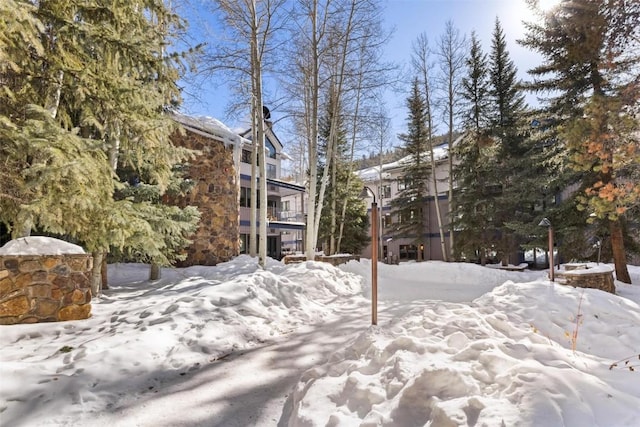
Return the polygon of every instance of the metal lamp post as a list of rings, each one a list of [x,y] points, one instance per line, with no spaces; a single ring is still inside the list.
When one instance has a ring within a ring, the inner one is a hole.
[[[551,282],[554,282],[554,241],[553,228],[551,223],[548,218],[544,217],[538,225],[541,226],[546,226],[548,229],[548,234],[549,256],[549,260],[550,270],[549,277]]]
[[[377,280],[378,276],[377,272],[378,254],[378,230],[377,223],[378,221],[377,216],[378,216],[376,199],[375,194],[371,189],[365,186],[362,190],[361,197],[368,197],[369,193],[373,197],[373,201],[371,205],[371,274],[372,296],[371,294],[372,302],[372,314],[371,321],[372,325],[377,325],[377,299],[378,295],[377,286]]]

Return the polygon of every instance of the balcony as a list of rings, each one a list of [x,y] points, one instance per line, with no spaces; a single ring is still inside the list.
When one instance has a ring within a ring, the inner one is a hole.
[[[267,217],[270,222],[293,222],[304,223],[305,221],[304,214],[299,212],[293,211],[283,211],[277,208],[272,207],[268,207],[267,212]]]

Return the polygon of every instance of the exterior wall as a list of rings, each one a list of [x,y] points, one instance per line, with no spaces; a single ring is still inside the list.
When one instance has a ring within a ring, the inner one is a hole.
[[[90,283],[92,263],[92,254],[68,254],[66,255],[10,255],[0,256],[0,324],[14,324],[87,319],[91,314],[91,296]]]
[[[179,263],[180,266],[201,265],[213,265],[228,261],[239,254],[239,181],[233,158],[233,147],[211,138],[188,131],[183,135],[175,134],[172,138],[176,145],[198,150],[202,153],[192,160],[185,176],[194,181],[195,185],[186,196],[170,202],[180,206],[196,206],[202,215],[196,235],[192,237],[193,243],[186,251],[187,259]]]
[[[267,240],[268,238],[267,256],[274,258],[278,258],[281,251],[281,242],[279,233],[267,224]],[[239,232],[244,240],[250,233],[250,208],[246,207],[240,206],[240,223]],[[241,175],[240,186],[248,191],[249,191],[251,183],[250,180],[250,175],[245,175]],[[268,188],[267,195],[268,202],[275,203],[278,210],[279,205],[279,197],[275,195]],[[240,249],[240,253],[246,253],[248,250],[248,241],[245,240]],[[274,210],[269,207],[267,215],[269,221],[275,219],[273,215],[268,212]],[[250,170],[250,165],[242,163],[241,170],[247,168]],[[257,222],[258,232],[260,224]],[[259,216],[259,209],[256,214]]]
[[[397,161],[393,166],[383,165],[383,179],[381,183],[376,173],[376,179],[365,181],[365,185],[375,192],[380,212],[380,241],[379,258],[386,262],[406,261],[409,259],[401,259],[401,246],[415,244],[416,236],[399,236],[394,234],[393,229],[398,217],[391,215],[392,223],[390,227],[385,227],[382,220],[385,215],[391,213],[391,201],[399,195],[398,183],[404,176],[404,169]],[[428,183],[429,196],[426,201],[425,220],[427,225],[423,231],[424,248],[417,248],[417,259],[430,260],[443,260],[444,258],[441,247],[435,200],[435,190],[431,176]],[[448,190],[448,164],[446,160],[439,161],[436,166],[436,178],[438,182],[438,201],[445,230],[448,228],[449,206],[447,194]],[[361,251],[363,257],[371,257],[371,246],[369,245]],[[445,231],[445,249],[449,251],[449,232]],[[390,197],[384,197],[383,186],[390,186]],[[369,207],[373,198],[367,200]]]
[[[304,225],[302,224],[304,220],[303,209],[300,203],[300,210],[298,210],[298,203],[290,203],[289,209],[285,211],[283,205],[283,200],[304,200],[304,188],[291,183],[280,182],[281,172],[281,163],[283,158],[282,145],[269,126],[266,137],[274,150],[274,156],[265,155],[266,165],[272,165],[276,175],[268,175],[267,190],[268,211],[267,215],[269,223],[267,225],[267,256],[277,259],[301,246]],[[243,244],[239,250],[245,254],[248,250],[247,237],[250,233],[250,208],[246,206],[240,206],[240,234]],[[240,162],[240,186],[248,192],[251,184],[251,167],[250,163]],[[246,145],[243,150],[251,150],[251,145]],[[249,136],[247,131],[244,136]]]

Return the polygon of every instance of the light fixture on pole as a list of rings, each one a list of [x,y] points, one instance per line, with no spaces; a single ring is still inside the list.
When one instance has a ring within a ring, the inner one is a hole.
[[[597,264],[599,265],[601,257],[601,251],[602,241],[597,237],[595,237],[595,241],[593,245],[594,248],[597,248],[598,252],[597,259]]]
[[[546,226],[548,229],[548,234],[549,256],[549,262],[550,270],[549,277],[551,282],[555,281],[554,280],[554,243],[553,228],[551,223],[548,218],[545,217],[540,221],[539,226]]]
[[[597,248],[598,252],[597,259],[597,264],[599,265],[601,257],[601,250],[602,242],[600,238],[596,236],[592,239],[594,240],[593,248]],[[591,212],[589,216],[590,217],[588,221],[591,222],[596,220],[594,219],[598,217],[597,216],[595,212]]]
[[[368,198],[370,194],[373,198],[373,201],[371,205],[371,282],[372,314],[371,321],[372,325],[377,325],[377,273],[378,251],[378,247],[377,206],[375,192],[365,186],[360,195],[363,198]]]

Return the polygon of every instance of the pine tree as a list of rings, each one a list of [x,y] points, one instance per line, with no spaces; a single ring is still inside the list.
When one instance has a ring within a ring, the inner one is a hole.
[[[640,143],[638,135],[638,108],[640,96],[640,56],[638,32],[640,27],[640,2],[593,0],[577,0],[572,2],[563,2],[550,14],[539,13],[542,19],[540,24],[528,23],[526,36],[521,44],[540,53],[544,63],[529,71],[537,80],[528,87],[536,92],[549,95],[546,102],[548,112],[558,117],[556,128],[567,149],[569,157],[575,170],[583,174],[583,189],[577,193],[578,208],[588,212],[589,221],[598,220],[608,226],[617,279],[627,283],[631,282],[627,267],[623,231],[626,221],[635,219],[631,215],[640,206],[640,184],[637,179],[640,162]],[[536,2],[530,2],[534,10]]]
[[[72,54],[61,48],[62,40],[68,35],[55,35],[54,25],[42,18],[48,3],[42,2],[37,5],[23,1],[2,2],[5,29],[0,40],[3,58],[0,62],[0,79],[4,83],[0,105],[0,152],[4,166],[1,174],[0,220],[8,226],[14,236],[28,235],[34,226],[43,231],[76,237],[93,233],[93,219],[100,216],[110,206],[112,174],[100,143],[86,140],[77,127],[65,120],[60,123],[57,108],[61,97],[59,93],[62,64],[77,71],[80,67],[78,58],[72,59],[79,51],[75,48]],[[73,8],[60,1],[57,5],[63,12]],[[67,26],[67,32],[72,32],[78,25],[72,21]]]
[[[489,136],[489,100],[488,60],[475,33],[472,33],[470,51],[466,61],[466,75],[462,81],[462,97],[464,101],[464,107],[460,116],[465,130],[463,137],[454,149],[453,154],[458,160],[454,168],[454,176],[458,189],[455,196],[456,203],[452,208],[452,222],[457,235],[457,240],[455,246],[456,258],[477,259],[484,265],[487,254],[492,244],[493,231],[487,220],[487,206],[486,201],[489,185],[497,180],[491,175],[496,171],[495,144]]]
[[[397,217],[395,230],[393,234],[397,236],[412,237],[414,242],[419,247],[424,244],[424,234],[426,227],[426,214],[425,209],[428,192],[428,181],[431,171],[429,159],[429,145],[425,101],[421,94],[419,81],[416,77],[412,83],[411,92],[406,101],[408,110],[407,125],[407,132],[398,136],[400,140],[404,142],[403,150],[406,156],[407,162],[404,169],[405,173],[404,177],[400,178],[404,187],[391,202],[392,213]]]
[[[128,251],[142,259],[166,264],[176,257],[178,247],[186,242],[185,237],[195,228],[198,216],[196,210],[173,208],[138,197],[116,197],[127,184],[119,181],[118,174],[123,167],[133,170],[142,182],[155,187],[158,195],[163,194],[175,178],[174,167],[188,158],[189,152],[172,146],[168,136],[177,129],[164,110],[180,102],[176,81],[180,73],[177,64],[166,52],[169,34],[181,23],[161,2],[138,3],[70,0],[31,2],[11,0],[7,33],[0,40],[9,60],[2,62],[0,79],[7,82],[0,105],[0,119],[3,123],[0,138],[3,161],[9,166],[2,179],[8,183],[9,197],[0,196],[0,220],[12,228],[14,235],[27,234],[32,230],[66,236],[82,244],[96,255],[94,262],[94,279],[100,267],[102,254],[111,247],[120,251]]]
[[[494,182],[489,185],[496,190],[486,197],[490,211],[486,214],[499,236],[496,248],[503,265],[507,263],[509,255],[518,247],[518,236],[514,234],[514,222],[522,224],[530,224],[533,220],[531,208],[535,198],[530,190],[536,174],[531,175],[532,167],[530,155],[531,147],[526,143],[528,128],[525,116],[525,101],[516,76],[517,70],[508,52],[504,33],[499,22],[496,18],[490,55],[489,75],[490,87],[489,93],[493,106],[490,116],[491,135],[496,145]]]

